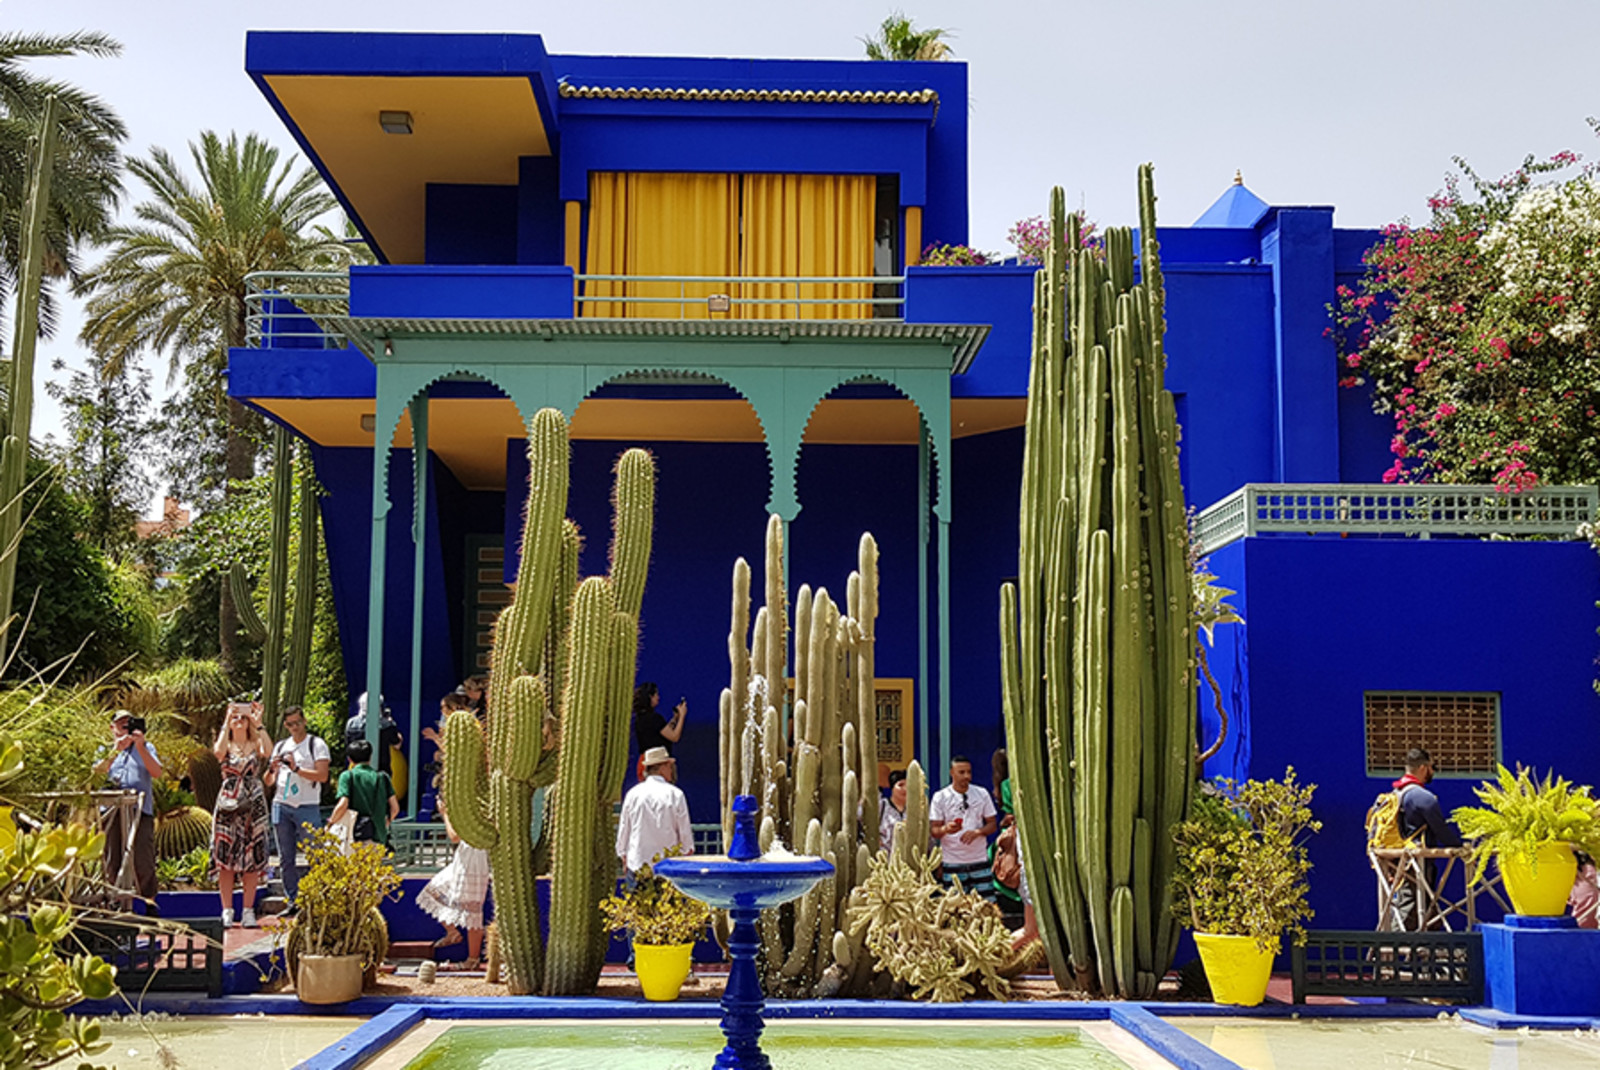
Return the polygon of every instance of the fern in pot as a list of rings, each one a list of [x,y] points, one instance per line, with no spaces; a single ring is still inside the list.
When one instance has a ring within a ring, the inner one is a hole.
[[[337,1003],[356,998],[376,972],[388,950],[388,931],[380,907],[399,890],[402,880],[390,863],[385,846],[370,841],[349,845],[327,830],[317,830],[305,847],[309,866],[300,881],[295,913],[279,931],[290,976],[294,978],[298,997],[307,1003]]]
[[[1593,799],[1591,786],[1576,786],[1550,772],[1540,781],[1524,766],[1514,774],[1501,765],[1495,782],[1486,782],[1473,790],[1484,806],[1457,808],[1451,816],[1472,845],[1476,862],[1473,880],[1481,880],[1490,859],[1495,859],[1516,914],[1557,917],[1565,912],[1578,867],[1573,850],[1600,857],[1600,800]]]
[[[1188,818],[1172,829],[1178,848],[1178,868],[1173,883],[1175,914],[1191,928],[1216,1001],[1251,1006],[1264,1000],[1273,960],[1286,933],[1297,943],[1305,941],[1304,921],[1313,915],[1308,903],[1310,861],[1304,840],[1322,827],[1309,808],[1315,785],[1300,785],[1291,766],[1282,780],[1220,781],[1198,794]]]

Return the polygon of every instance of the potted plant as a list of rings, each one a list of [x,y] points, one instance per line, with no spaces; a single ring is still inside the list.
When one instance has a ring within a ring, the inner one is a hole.
[[[1484,806],[1458,808],[1451,814],[1464,836],[1472,841],[1476,863],[1473,880],[1480,880],[1490,858],[1495,858],[1517,915],[1558,916],[1564,913],[1576,874],[1574,848],[1592,856],[1600,855],[1600,802],[1592,798],[1590,786],[1577,787],[1550,771],[1542,780],[1535,780],[1529,769],[1520,767],[1515,775],[1500,765],[1496,784],[1486,782],[1473,790]]]
[[[600,907],[611,932],[627,932],[631,936],[635,967],[645,999],[653,1001],[669,1001],[677,998],[682,985],[689,975],[694,942],[706,932],[712,912],[707,905],[680,892],[666,879],[654,875],[650,865],[639,868],[631,886],[601,902]]]
[[[1196,944],[1216,1002],[1254,1007],[1264,999],[1273,961],[1286,931],[1298,943],[1305,942],[1304,920],[1312,916],[1307,900],[1310,863],[1304,841],[1307,833],[1321,830],[1309,807],[1315,785],[1298,785],[1291,766],[1282,780],[1219,781],[1216,787],[1203,788],[1187,819],[1173,828],[1179,860],[1173,883],[1175,914],[1194,930]]]
[[[318,830],[305,846],[309,866],[300,881],[295,913],[279,931],[290,976],[294,978],[297,994],[303,1002],[322,1004],[344,1002],[358,997],[367,978],[375,973],[388,949],[387,928],[379,907],[402,883],[380,843],[365,842],[347,846],[328,830]]]

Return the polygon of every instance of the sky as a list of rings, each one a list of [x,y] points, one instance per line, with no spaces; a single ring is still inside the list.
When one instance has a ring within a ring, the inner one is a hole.
[[[1407,217],[1420,221],[1456,155],[1492,177],[1512,169],[1529,153],[1545,156],[1564,149],[1600,156],[1585,119],[1600,112],[1591,64],[1600,29],[1600,4],[1590,0],[1381,0],[1310,3],[1300,0],[994,0],[979,4],[937,0],[814,0],[782,5],[763,0],[584,0],[580,2],[285,0],[256,4],[155,0],[0,0],[0,32],[105,31],[123,43],[121,58],[41,61],[32,68],[101,95],[129,126],[128,155],[139,156],[157,146],[178,152],[202,130],[258,132],[292,152],[293,143],[242,69],[247,29],[338,29],[539,33],[553,53],[853,58],[888,11],[900,6],[920,25],[947,28],[956,59],[969,64],[971,244],[1008,253],[1004,234],[1014,221],[1043,212],[1054,184],[1101,225],[1134,222],[1136,166],[1154,161],[1163,224],[1191,223],[1242,172],[1246,185],[1270,204],[1334,205],[1338,227],[1375,227]],[[57,358],[79,365],[77,309],[71,307],[55,337],[40,344],[39,368]],[[41,392],[35,434],[60,436],[60,411]],[[165,379],[166,360],[151,358],[158,387]]]

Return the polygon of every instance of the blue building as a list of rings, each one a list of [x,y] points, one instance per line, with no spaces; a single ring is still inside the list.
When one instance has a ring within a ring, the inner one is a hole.
[[[882,549],[878,654],[884,770],[918,756],[940,776],[954,753],[984,760],[1002,742],[996,589],[1016,571],[1016,522],[1031,319],[1032,268],[918,266],[921,248],[967,241],[967,68],[959,63],[675,59],[552,55],[538,36],[253,32],[245,65],[381,261],[338,278],[262,278],[251,346],[231,353],[230,392],[312,443],[348,676],[384,692],[414,741],[444,692],[484,665],[489,626],[515,568],[524,479],[523,424],[550,404],[573,418],[573,516],[590,535],[583,571],[602,570],[611,462],[629,444],[650,447],[660,466],[655,555],[644,603],[639,676],[690,702],[679,767],[696,818],[716,812],[717,697],[726,682],[727,596],[733,559],[759,560],[767,511],[787,521],[790,582],[843,588],[860,531],[872,530]],[[1195,224],[1160,231],[1168,289],[1169,382],[1183,429],[1182,467],[1190,505],[1207,509],[1201,535],[1246,624],[1221,630],[1210,661],[1232,713],[1229,735],[1208,773],[1278,775],[1288,763],[1320,786],[1313,897],[1320,925],[1371,925],[1373,884],[1361,850],[1360,814],[1394,774],[1394,748],[1423,740],[1443,755],[1445,804],[1456,805],[1492,761],[1538,763],[1590,783],[1600,777],[1600,703],[1593,690],[1600,561],[1581,543],[1483,541],[1489,531],[1570,533],[1594,494],[1547,492],[1526,508],[1405,503],[1370,485],[1388,465],[1388,431],[1361,392],[1339,389],[1327,311],[1337,285],[1354,283],[1376,232],[1335,228],[1332,207],[1269,206],[1236,182]]]

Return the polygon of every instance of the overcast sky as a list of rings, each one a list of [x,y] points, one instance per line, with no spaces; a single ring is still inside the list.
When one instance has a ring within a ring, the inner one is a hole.
[[[34,68],[102,95],[127,122],[130,155],[158,146],[179,150],[202,129],[256,131],[291,150],[292,142],[242,69],[247,28],[538,32],[550,52],[824,58],[851,58],[892,6],[902,6],[920,25],[950,28],[955,55],[971,68],[971,242],[998,251],[1011,222],[1043,211],[1050,186],[1059,184],[1101,224],[1133,222],[1135,167],[1154,160],[1163,223],[1191,223],[1242,170],[1247,185],[1270,204],[1334,204],[1338,226],[1375,226],[1407,216],[1420,218],[1456,154],[1491,176],[1512,169],[1527,152],[1600,154],[1584,119],[1600,112],[1592,71],[1600,14],[1596,0],[1530,0],[1492,5],[1482,0],[1356,0],[1313,4],[1300,0],[990,0],[986,2],[817,0],[779,5],[762,0],[584,0],[580,2],[285,0],[254,4],[157,0],[0,0],[0,27],[7,31],[62,32],[87,28],[108,32],[126,47],[121,59],[39,62]],[[41,369],[55,356],[75,360],[76,313],[41,348]],[[41,393],[35,434],[59,431],[59,413]]]

